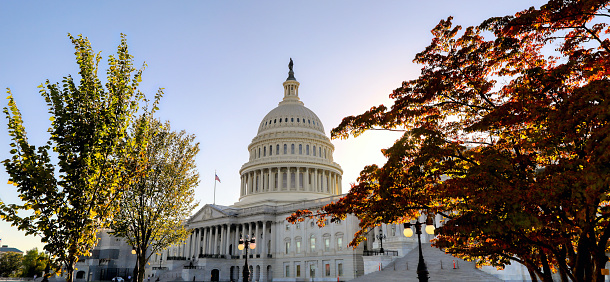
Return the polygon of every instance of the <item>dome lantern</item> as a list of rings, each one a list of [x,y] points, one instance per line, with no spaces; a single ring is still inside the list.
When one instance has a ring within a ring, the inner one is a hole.
[[[298,89],[300,84],[296,79],[294,76],[293,66],[293,62],[291,57],[290,59],[289,65],[289,75],[285,82],[283,83],[284,89],[284,96],[283,100],[280,104],[285,102],[290,103],[298,103],[303,104],[300,100],[298,96]]]

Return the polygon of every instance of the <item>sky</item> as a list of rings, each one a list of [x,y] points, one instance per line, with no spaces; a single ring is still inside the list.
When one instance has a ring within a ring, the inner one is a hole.
[[[404,81],[417,78],[422,67],[412,62],[416,54],[428,46],[432,38],[430,31],[442,19],[453,15],[455,24],[465,26],[476,25],[489,17],[511,15],[532,6],[539,7],[545,1],[533,0],[491,1],[487,0],[381,1],[338,0],[333,1],[183,1],[0,1],[0,89],[10,88],[22,113],[30,142],[35,145],[43,145],[48,138],[49,116],[44,100],[38,92],[37,86],[46,81],[57,82],[67,75],[77,76],[78,71],[68,33],[88,37],[95,51],[100,51],[104,62],[110,54],[116,53],[121,33],[125,34],[136,66],[147,65],[140,89],[151,98],[160,87],[166,92],[160,104],[159,118],[170,121],[172,129],[185,131],[195,135],[200,148],[196,163],[201,178],[194,195],[200,206],[214,202],[214,172],[222,181],[216,184],[216,205],[231,205],[239,200],[239,170],[248,160],[247,146],[256,135],[260,120],[283,99],[283,83],[287,76],[289,59],[293,58],[295,77],[300,83],[299,96],[306,106],[318,115],[328,136],[344,117],[359,114],[378,104],[392,105],[388,95]],[[380,149],[390,147],[400,134],[373,130],[357,138],[331,141],[335,145],[334,160],[342,166],[344,194],[365,166],[371,164],[382,165],[385,161]],[[38,237],[28,236],[6,222],[0,221],[0,243],[24,251],[43,247]],[[7,203],[20,203],[15,187],[7,184],[8,177],[2,166],[0,170],[0,199]],[[9,158],[10,142],[4,117],[0,121],[0,161]],[[7,100],[1,99],[0,107],[5,107]],[[102,62],[100,74],[106,70]]]

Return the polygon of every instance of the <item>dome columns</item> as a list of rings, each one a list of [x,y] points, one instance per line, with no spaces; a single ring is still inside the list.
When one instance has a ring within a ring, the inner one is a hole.
[[[255,194],[271,192],[310,192],[334,195],[339,195],[342,191],[341,183],[342,173],[329,169],[314,168],[296,165],[294,166],[283,166],[264,168],[251,170],[243,173],[241,177],[241,197]]]

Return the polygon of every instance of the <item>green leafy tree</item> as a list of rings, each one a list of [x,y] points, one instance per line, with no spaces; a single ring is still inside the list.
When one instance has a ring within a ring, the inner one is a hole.
[[[23,257],[20,253],[12,252],[8,252],[0,254],[0,277],[18,277],[21,273],[20,271]]]
[[[41,277],[48,261],[48,257],[42,252],[38,252],[38,248],[33,248],[35,249],[28,250],[24,256],[22,261],[21,276],[24,277],[34,277],[34,275]]]
[[[144,173],[135,181],[131,189],[123,194],[120,204],[120,209],[115,216],[112,224],[113,232],[116,236],[122,237],[136,250],[137,260],[133,276],[140,282],[144,280],[145,266],[152,255],[161,251],[174,244],[181,242],[190,234],[184,224],[197,204],[193,202],[194,189],[200,180],[196,168],[195,159],[199,149],[199,143],[195,143],[195,135],[190,135],[183,131],[177,132],[171,130],[169,122],[163,124],[158,120],[147,121],[141,118],[140,122],[148,124],[148,131],[133,133],[134,138],[142,138],[137,136],[142,133],[148,142],[146,147],[139,151],[133,151],[133,155],[140,161],[136,163]]]
[[[76,61],[80,69],[78,79],[68,75],[59,83],[46,82],[38,87],[46,102],[51,118],[50,137],[46,144],[37,147],[28,141],[22,116],[9,89],[8,104],[4,109],[12,142],[11,157],[3,162],[10,177],[8,181],[17,187],[22,204],[0,204],[0,216],[28,234],[37,234],[45,245],[44,249],[67,271],[67,281],[71,282],[78,257],[87,254],[96,245],[96,232],[108,223],[117,210],[119,198],[122,192],[130,187],[137,172],[129,168],[132,161],[127,153],[131,147],[137,147],[134,140],[127,138],[128,129],[132,127],[134,118],[146,96],[138,90],[143,70],[134,68],[132,56],[128,52],[127,44],[124,34],[115,55],[109,55],[105,86],[98,77],[98,65],[102,57],[93,51],[87,38],[68,35],[74,45]],[[160,89],[154,98],[156,102],[162,94]],[[18,211],[30,211],[24,216],[18,215]]]
[[[404,135],[382,153],[388,158],[383,167],[372,165],[365,168],[347,196],[319,211],[319,215],[342,218],[351,213],[361,218],[360,229],[351,244],[359,243],[367,230],[382,223],[405,222],[424,213],[442,213],[445,222],[437,231],[436,246],[460,257],[500,267],[517,261],[527,267],[533,280],[553,281],[553,272],[558,272],[563,281],[604,281],[601,272],[608,260],[610,229],[610,176],[610,82],[608,68],[610,61],[609,1],[552,0],[538,9],[532,7],[513,16],[494,18],[464,30],[452,24],[452,19],[442,20],[432,31],[434,38],[425,50],[416,55],[415,62],[424,65],[419,78],[405,82],[389,96],[395,101],[391,107],[380,105],[358,116],[347,117],[330,133],[335,138],[348,138],[372,129],[405,130]],[[315,215],[310,211],[299,211],[290,218],[297,221],[300,216]]]

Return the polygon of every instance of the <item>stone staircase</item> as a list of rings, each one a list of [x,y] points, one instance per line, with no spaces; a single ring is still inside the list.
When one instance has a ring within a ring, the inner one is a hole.
[[[494,276],[475,268],[474,263],[465,261],[444,253],[436,248],[431,247],[430,244],[422,244],[422,251],[430,277],[429,281],[489,281],[502,281]],[[418,248],[415,248],[403,257],[396,260],[388,265],[380,271],[374,272],[349,281],[357,282],[372,281],[382,281],[386,282],[399,281],[419,281],[416,273],[419,257]],[[452,268],[454,260],[456,264],[456,269]]]

